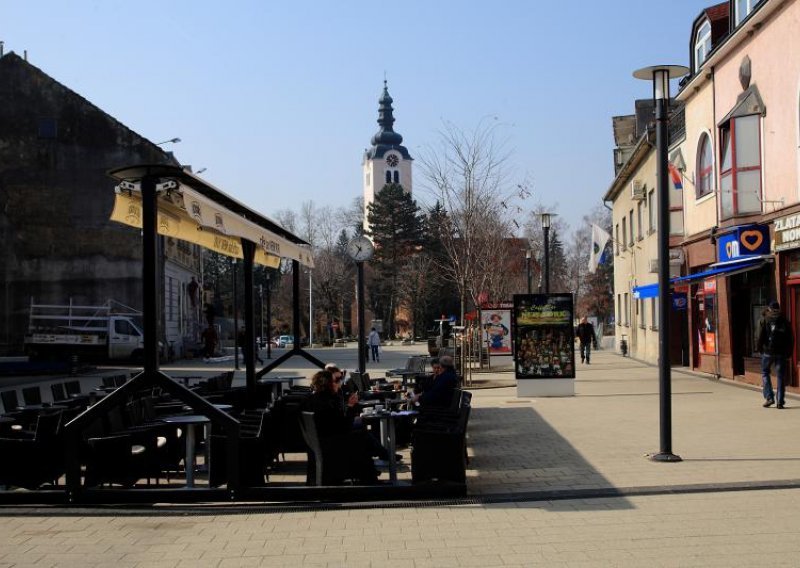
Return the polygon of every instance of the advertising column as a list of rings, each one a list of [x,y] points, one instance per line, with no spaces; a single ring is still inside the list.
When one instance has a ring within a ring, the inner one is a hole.
[[[530,294],[532,295],[514,295],[514,307],[512,315],[512,335],[514,339],[514,356],[515,376],[517,380],[517,393],[519,397],[538,396],[574,396],[575,363],[574,320],[573,299],[571,294]]]

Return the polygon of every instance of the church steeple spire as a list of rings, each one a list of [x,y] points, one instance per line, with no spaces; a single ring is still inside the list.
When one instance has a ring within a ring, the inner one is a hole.
[[[371,142],[373,146],[382,145],[388,145],[392,146],[402,144],[403,138],[399,133],[394,132],[393,127],[395,120],[393,116],[393,109],[392,104],[393,100],[388,91],[388,87],[387,80],[384,80],[384,87],[382,95],[379,101],[379,114],[378,123],[380,127],[379,131],[373,136]]]

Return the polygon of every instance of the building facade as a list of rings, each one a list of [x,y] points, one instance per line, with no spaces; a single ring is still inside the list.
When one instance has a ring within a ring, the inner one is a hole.
[[[688,355],[682,362],[698,371],[753,384],[760,384],[760,355],[755,347],[758,323],[769,302],[777,300],[794,327],[796,337],[800,337],[800,215],[800,60],[786,56],[800,47],[795,25],[800,21],[800,0],[733,0],[704,9],[691,25],[689,59],[690,74],[681,81],[672,119],[669,155],[674,179],[681,185],[682,206],[671,213],[671,246],[679,239],[674,257],[678,264],[673,285],[673,314],[684,313]],[[628,285],[624,278],[615,276],[615,301],[619,299],[617,310],[625,311],[624,293],[646,299],[654,289]],[[615,226],[631,208],[620,196],[620,173],[605,196],[614,201]],[[790,366],[789,389],[798,392],[798,354],[796,349]],[[675,122],[683,122],[683,135],[672,137]],[[640,353],[638,349],[631,354],[652,361],[650,350]],[[621,257],[614,270],[627,270]],[[618,336],[622,334],[625,322],[618,322]],[[634,168],[636,163],[626,158],[625,165]],[[654,172],[646,173],[654,182]]]
[[[114,183],[105,173],[113,167],[138,163],[175,163],[175,158],[12,52],[0,57],[0,233],[5,243],[0,249],[0,354],[21,354],[31,302],[53,304],[100,305],[110,299],[140,310],[142,294],[141,233],[108,220],[114,204]],[[192,313],[185,308],[190,303],[186,291],[193,277],[199,281],[199,247],[160,239],[164,290],[162,306],[162,342],[177,355],[183,352],[184,343],[193,340]]]

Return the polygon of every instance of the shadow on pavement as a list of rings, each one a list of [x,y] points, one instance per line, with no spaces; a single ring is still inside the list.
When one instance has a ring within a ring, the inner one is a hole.
[[[597,510],[597,504],[579,499],[614,494],[615,487],[597,470],[533,408],[473,408],[469,428],[468,494],[472,496],[504,496],[503,502],[513,502],[516,495],[519,501],[561,499],[567,494],[580,498],[569,506],[576,510]],[[604,502],[604,508],[629,509],[633,507],[627,499],[622,497]]]

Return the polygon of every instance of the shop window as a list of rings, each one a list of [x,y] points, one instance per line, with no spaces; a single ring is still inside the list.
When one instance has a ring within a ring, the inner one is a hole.
[[[788,268],[789,276],[796,277],[794,278],[800,277],[800,251],[793,251],[788,254]]]
[[[717,354],[717,311],[716,306],[717,302],[716,279],[712,278],[703,281],[702,286],[698,291],[697,296],[698,316],[696,319],[696,323],[698,339],[698,345],[700,353],[713,354]]]
[[[720,168],[721,212],[723,219],[739,214],[761,213],[761,157],[760,134],[760,119],[757,114],[732,118],[721,128],[722,156]]]
[[[713,154],[710,136],[705,132],[701,137],[698,147],[698,152],[696,170],[696,182],[695,187],[697,199],[709,194],[713,191]]]

